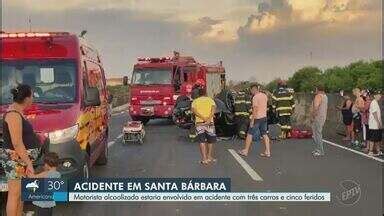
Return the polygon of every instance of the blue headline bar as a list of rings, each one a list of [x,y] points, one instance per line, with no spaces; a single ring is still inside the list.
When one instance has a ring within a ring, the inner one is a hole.
[[[231,182],[230,178],[93,178],[91,179],[73,179],[68,182],[68,192],[231,192]]]
[[[22,201],[51,201],[64,202],[68,201],[68,197],[70,192],[83,193],[95,193],[104,192],[113,193],[118,192],[122,193],[127,192],[154,193],[172,193],[189,192],[187,193],[201,192],[205,193],[210,192],[231,192],[231,182],[230,178],[101,178],[79,179],[72,179],[68,180],[64,179],[32,179],[26,178],[22,180]]]

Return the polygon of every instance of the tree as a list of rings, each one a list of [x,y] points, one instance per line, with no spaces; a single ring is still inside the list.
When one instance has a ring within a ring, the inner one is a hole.
[[[333,67],[333,68],[328,69],[323,73],[322,78],[325,87],[327,92],[337,92],[340,90],[351,91],[353,87],[352,82],[353,84],[353,79],[351,75],[346,68],[337,67]]]
[[[362,89],[383,89],[384,80],[383,67],[383,60],[369,61],[369,62],[360,60],[360,61],[353,62],[343,67],[338,66],[326,69],[322,72],[319,68],[311,66],[302,68],[296,71],[288,81],[288,86],[292,88],[297,92],[312,92],[318,84],[323,84],[327,92],[337,92],[342,89],[342,90],[351,92],[353,88],[358,87]],[[265,88],[271,92],[277,88],[277,83],[279,79],[275,79],[265,85]],[[242,89],[249,87],[250,82],[242,82],[234,85],[235,88]]]
[[[305,67],[301,69],[300,69],[294,73],[294,74],[288,81],[288,86],[289,86],[295,90],[295,92],[310,92],[314,90],[315,86],[322,83],[322,73],[320,69],[316,67]]]
[[[278,78],[276,79],[275,79],[271,81],[267,84],[265,86],[265,90],[266,88],[269,92],[273,92],[276,88],[277,89],[278,82],[280,79]]]
[[[358,87],[362,89],[382,89],[384,80],[383,73],[383,60],[377,60],[368,62],[362,61],[357,61],[343,67],[338,66],[327,69],[323,72],[316,67],[305,67],[295,72],[293,76],[288,80],[288,85],[295,89],[296,92],[311,92],[317,84],[323,84],[327,91],[328,92],[338,92],[340,89],[351,92],[353,88]],[[273,87],[273,81],[266,86]]]
[[[381,89],[382,87],[383,74],[382,73],[382,68],[375,67],[375,65],[372,61],[371,63],[365,63],[360,65],[356,67],[351,70],[351,73],[356,75],[356,79],[354,83],[356,87],[371,89]]]

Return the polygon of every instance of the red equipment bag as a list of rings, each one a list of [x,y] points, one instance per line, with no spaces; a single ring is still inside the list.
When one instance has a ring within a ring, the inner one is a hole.
[[[305,139],[312,138],[312,132],[311,130],[307,130],[303,129],[294,128],[291,130],[291,134],[290,138],[299,139]]]

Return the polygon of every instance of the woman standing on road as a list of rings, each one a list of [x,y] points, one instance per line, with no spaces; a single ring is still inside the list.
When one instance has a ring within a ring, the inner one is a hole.
[[[361,90],[359,88],[355,88],[354,90],[353,88],[353,93],[356,98],[354,102],[352,107],[353,117],[353,126],[355,135],[355,139],[351,141],[352,146],[354,146],[358,147],[360,144],[360,142],[358,140],[359,135],[362,128],[361,114],[364,110],[365,104],[364,99],[363,99]]]
[[[343,119],[343,123],[345,124],[346,128],[346,137],[342,140],[346,141],[350,141],[354,142],[355,136],[354,138],[353,123],[353,114],[352,109],[353,103],[351,99],[347,96],[346,95],[341,111]]]
[[[3,131],[4,147],[7,157],[3,164],[4,169],[8,180],[8,197],[6,209],[8,216],[21,216],[23,211],[23,203],[21,200],[21,178],[28,176],[33,175],[34,171],[32,161],[36,159],[39,153],[39,141],[33,130],[32,126],[25,118],[22,113],[28,107],[32,104],[32,91],[30,86],[22,84],[11,90],[14,102],[10,105],[3,117]]]

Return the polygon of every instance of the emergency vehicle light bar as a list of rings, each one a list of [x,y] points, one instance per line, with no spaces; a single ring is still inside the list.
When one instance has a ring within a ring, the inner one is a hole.
[[[58,36],[69,35],[69,33],[67,32],[48,32],[44,33],[34,32],[28,32],[26,33],[1,33],[0,38],[17,38],[30,37],[28,38],[35,37],[43,37]]]
[[[157,58],[143,57],[139,57],[138,56],[137,61],[163,61],[170,60],[173,58],[169,57],[163,57]]]
[[[137,60],[140,61],[150,61],[150,58],[138,57]]]

